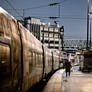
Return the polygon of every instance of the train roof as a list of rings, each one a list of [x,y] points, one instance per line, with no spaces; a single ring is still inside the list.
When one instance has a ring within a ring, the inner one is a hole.
[[[23,26],[22,25],[20,22],[19,25],[20,25],[23,38],[24,42],[28,44],[26,45],[29,45],[29,48],[31,45],[31,49],[35,51],[42,52],[42,44],[32,33]],[[10,14],[1,7],[0,8],[0,14],[1,16],[5,16],[8,20],[14,20],[17,24],[17,20]]]
[[[0,13],[5,15],[8,19],[16,19],[6,11],[0,6]]]

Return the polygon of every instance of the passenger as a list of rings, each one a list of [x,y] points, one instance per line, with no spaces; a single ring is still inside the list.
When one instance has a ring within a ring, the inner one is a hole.
[[[70,77],[71,67],[71,63],[67,60],[69,59],[66,59],[64,65],[65,70],[66,74],[66,78],[67,76],[67,74],[68,72]]]

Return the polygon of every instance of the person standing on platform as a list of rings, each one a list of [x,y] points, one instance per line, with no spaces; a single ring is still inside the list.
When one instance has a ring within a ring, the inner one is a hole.
[[[66,78],[67,76],[67,74],[68,72],[70,77],[71,67],[71,63],[67,60],[69,59],[66,59],[64,65],[65,70],[66,74]]]

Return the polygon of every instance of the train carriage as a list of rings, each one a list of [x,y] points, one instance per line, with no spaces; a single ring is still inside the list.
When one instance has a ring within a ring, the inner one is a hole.
[[[0,92],[18,92],[22,91],[24,92],[28,90],[31,87],[41,80],[44,76],[44,75],[50,73],[54,68],[54,70],[58,68],[60,58],[58,53],[54,51],[53,52],[49,49],[47,47],[43,46],[41,42],[39,41],[25,28],[12,16],[5,11],[5,10],[0,7]]]
[[[23,86],[24,90],[26,90],[38,82],[42,79],[43,67],[43,56],[42,45],[30,32],[26,29],[24,27],[22,32],[21,30],[21,35],[23,31],[25,35],[23,36],[26,36],[22,38],[23,40],[22,39],[23,43],[22,41],[23,47],[23,66],[24,64],[23,69],[24,70],[23,73],[24,71],[23,78],[24,78],[23,81]]]
[[[0,92],[14,91],[19,90],[21,89],[25,91],[29,88],[35,84],[35,83],[40,81],[42,77],[43,67],[43,57],[42,44],[26,29],[15,19],[4,10],[0,7],[0,76]]]
[[[18,83],[18,82],[21,78],[21,69],[20,71],[21,65],[21,61],[19,57],[21,55],[20,50],[21,50],[20,41],[18,33],[18,31],[16,31],[17,27],[17,21],[10,15],[4,10],[0,7],[0,92],[4,92],[2,91],[6,92],[9,91],[9,92],[14,88],[12,87],[17,86],[14,84],[21,85],[19,84]],[[15,32],[15,34],[12,33]]]
[[[60,57],[59,59],[59,53],[61,53],[57,50],[54,50],[52,51],[53,55],[53,70],[55,70],[59,68],[59,67],[60,59],[59,61]]]
[[[92,70],[92,50],[87,50],[89,51],[83,51],[83,53],[82,53],[84,57],[82,62],[81,63],[81,70],[84,71],[91,72]]]
[[[45,76],[52,71],[52,54],[51,50],[44,46],[44,65],[45,63],[44,68],[44,72]]]

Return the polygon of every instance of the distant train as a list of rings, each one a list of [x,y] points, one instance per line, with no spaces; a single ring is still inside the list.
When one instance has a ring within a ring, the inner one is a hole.
[[[51,50],[46,47],[39,41],[25,28],[12,16],[6,12],[3,8],[0,7],[0,92],[19,92],[21,91],[25,92],[26,91],[31,87],[38,82],[43,78],[49,73],[52,71],[57,69],[63,66],[60,66],[61,58],[58,50]]]
[[[82,61],[80,63],[80,70],[84,72],[92,72],[92,50],[86,50],[88,51],[83,51],[82,56]]]

